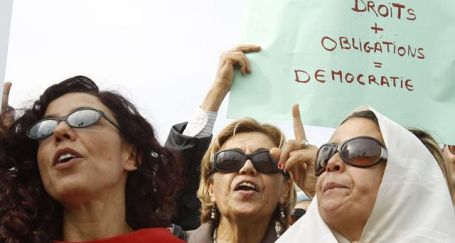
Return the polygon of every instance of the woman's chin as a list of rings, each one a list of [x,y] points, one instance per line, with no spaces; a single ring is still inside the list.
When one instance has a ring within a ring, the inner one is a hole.
[[[84,183],[77,183],[74,182],[70,183],[61,183],[58,187],[53,189],[52,191],[48,191],[49,194],[56,200],[62,203],[63,204],[77,204],[82,203],[89,200],[94,193],[90,192],[90,189],[88,185],[84,185]]]
[[[341,211],[341,213],[345,211],[344,207],[346,206],[345,202],[341,200],[337,199],[329,199],[319,202],[319,211],[321,215],[328,215],[331,217],[334,215],[338,215]]]
[[[270,215],[274,212],[266,212],[264,209],[263,205],[257,205],[253,204],[253,205],[244,204],[242,205],[237,205],[237,207],[233,209],[230,213],[234,219],[245,220],[250,220],[250,219],[259,217],[262,215],[267,216],[265,215]]]

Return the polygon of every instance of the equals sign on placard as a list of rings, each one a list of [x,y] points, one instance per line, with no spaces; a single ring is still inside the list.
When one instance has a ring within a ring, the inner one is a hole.
[[[380,62],[373,62],[375,67],[378,68],[382,68],[382,63]]]

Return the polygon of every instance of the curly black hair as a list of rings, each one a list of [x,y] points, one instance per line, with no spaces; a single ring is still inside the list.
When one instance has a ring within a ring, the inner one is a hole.
[[[140,114],[132,103],[122,96],[112,91],[100,91],[97,85],[90,79],[84,76],[76,76],[49,87],[30,108],[0,135],[0,242],[10,243],[23,242],[49,242],[62,239],[63,210],[61,204],[48,195],[43,186],[38,169],[37,158],[38,141],[29,139],[26,135],[27,128],[43,117],[48,106],[51,102],[59,97],[68,93],[81,92],[90,94],[96,97],[112,111],[120,129],[120,135],[124,141],[134,146],[139,164],[138,170],[129,172],[126,185],[126,219],[129,226],[136,230],[148,227],[166,227],[170,224],[170,220],[175,206],[175,195],[182,185],[179,161],[174,154],[159,144],[155,136],[154,130],[150,123]]]

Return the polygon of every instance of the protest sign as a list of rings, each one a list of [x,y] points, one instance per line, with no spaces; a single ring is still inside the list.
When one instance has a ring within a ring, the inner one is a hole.
[[[367,104],[393,119],[406,126],[426,129],[446,143],[455,143],[455,130],[453,126],[455,101],[455,1],[443,0],[433,3],[422,0],[404,0],[390,1],[368,0],[248,0],[243,33],[243,42],[261,45],[263,50],[259,53],[249,55],[253,73],[246,76],[237,75],[231,92],[228,117],[252,116],[262,121],[289,120],[292,103],[300,103],[303,121],[308,125],[335,127],[346,114],[359,105]]]

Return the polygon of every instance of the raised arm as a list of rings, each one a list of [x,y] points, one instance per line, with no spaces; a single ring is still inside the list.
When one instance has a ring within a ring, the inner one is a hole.
[[[202,103],[201,108],[205,111],[210,111],[217,112],[221,104],[231,88],[233,80],[235,67],[236,69],[237,67],[244,76],[251,71],[250,64],[247,57],[246,57],[245,53],[256,52],[260,51],[260,46],[247,44],[245,45],[240,45],[226,52],[221,55],[215,79],[205,98]]]
[[[221,55],[215,79],[208,91],[203,101],[194,114],[192,119],[187,123],[182,123],[174,125],[171,130],[166,143],[166,147],[175,151],[180,157],[185,168],[186,174],[186,182],[177,201],[177,210],[173,222],[182,226],[183,229],[188,230],[197,228],[200,224],[199,217],[200,203],[196,196],[196,193],[199,186],[200,163],[211,141],[213,128],[217,113],[224,99],[231,89],[234,75],[234,71],[237,67],[243,75],[250,73],[250,65],[245,53],[259,51],[261,47],[254,45],[239,45],[239,46],[226,52]]]

